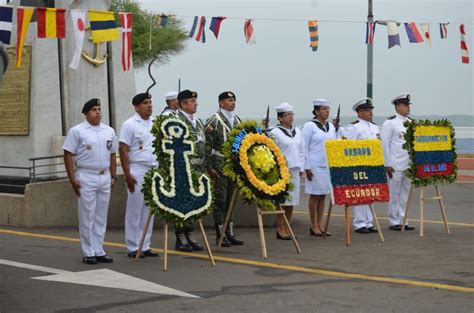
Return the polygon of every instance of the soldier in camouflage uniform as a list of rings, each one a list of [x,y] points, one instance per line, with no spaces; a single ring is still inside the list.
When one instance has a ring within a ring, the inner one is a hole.
[[[219,110],[207,120],[206,127],[206,156],[211,157],[207,165],[208,172],[215,184],[214,189],[214,199],[215,203],[213,215],[216,231],[216,245],[222,234],[223,224],[235,186],[230,179],[223,175],[223,159],[222,147],[228,136],[231,130],[241,122],[240,118],[234,113],[236,102],[236,98],[234,92],[226,91],[220,94],[218,98],[219,102]],[[236,238],[233,232],[233,223],[231,218],[228,228],[223,239],[222,246],[229,247],[232,245],[243,245],[244,242]]]
[[[195,141],[195,156],[190,161],[193,168],[194,169],[200,172],[205,173],[206,168],[204,164],[205,156],[205,140],[204,125],[202,121],[195,116],[197,109],[197,94],[195,91],[183,90],[177,96],[179,104],[179,108],[175,116],[186,122],[187,125]],[[190,224],[182,228],[175,228],[176,240],[176,244],[175,249],[181,251],[202,251],[203,247],[193,236],[194,225],[190,223]]]

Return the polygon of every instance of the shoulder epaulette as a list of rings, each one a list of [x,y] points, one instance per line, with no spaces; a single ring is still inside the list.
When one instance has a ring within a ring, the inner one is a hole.
[[[359,123],[359,120],[356,120],[351,123],[353,125]]]
[[[392,116],[387,118],[387,120],[391,120],[395,118],[397,116],[395,115]]]
[[[378,125],[372,121],[370,121],[371,124],[376,125]]]

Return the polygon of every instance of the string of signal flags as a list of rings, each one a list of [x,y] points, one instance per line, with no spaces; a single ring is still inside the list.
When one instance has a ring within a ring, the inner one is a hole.
[[[0,6],[0,41],[10,46],[14,10],[16,10],[17,34],[16,48],[17,52],[16,66],[20,68],[22,61],[22,50],[31,19],[35,10],[37,14],[37,38],[66,38],[66,17],[68,12],[73,28],[76,45],[69,67],[77,71],[79,65],[86,27],[86,16],[89,20],[92,39],[93,43],[99,43],[111,41],[122,40],[122,71],[130,70],[133,23],[133,13],[123,12],[118,13],[121,24],[120,29],[115,23],[114,12],[91,10],[68,10],[61,8],[39,8],[20,6],[15,8],[11,6]],[[320,20],[285,19],[271,18],[258,18],[258,20],[277,21],[302,21],[307,22],[309,37],[309,46],[313,52],[317,52],[319,45],[319,23],[352,23],[365,24],[366,32],[365,41],[366,45],[373,45],[375,36],[376,27],[379,22]],[[194,16],[163,14],[153,15],[150,21],[150,50],[151,48],[151,35],[152,27],[167,27],[170,18],[179,17],[190,17],[194,18],[189,34],[190,38],[202,43],[206,43],[206,25],[207,21],[205,16]],[[217,41],[224,19],[244,20],[243,31],[246,43],[252,45],[256,44],[254,18],[214,16],[210,20],[209,29],[214,35]],[[427,47],[431,48],[431,38],[430,25],[435,23],[420,23],[421,33],[415,22],[403,22],[409,43],[426,43]],[[459,23],[440,22],[438,27],[441,40],[448,38],[448,25],[459,25],[461,56],[461,62],[469,65],[469,52],[466,41],[465,24]],[[400,38],[400,29],[402,24],[394,21],[386,21],[388,41],[388,49],[397,46],[401,47]]]

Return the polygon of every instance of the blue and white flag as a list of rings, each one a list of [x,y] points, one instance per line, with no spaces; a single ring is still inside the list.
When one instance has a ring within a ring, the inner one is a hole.
[[[7,45],[11,44],[10,43],[11,38],[12,24],[13,8],[11,7],[4,6],[0,6],[0,42],[2,42]]]
[[[399,28],[396,22],[387,22],[388,42],[388,49],[389,49],[397,45],[401,47],[400,43]]]

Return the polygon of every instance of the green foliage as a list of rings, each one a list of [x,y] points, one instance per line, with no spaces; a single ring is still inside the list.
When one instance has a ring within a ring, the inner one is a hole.
[[[166,27],[160,27],[157,23],[157,14],[141,9],[139,2],[135,0],[112,0],[111,11],[116,12],[115,17],[117,25],[121,25],[118,12],[127,12],[134,13],[133,20],[132,45],[132,51],[134,67],[137,68],[142,66],[156,57],[158,62],[166,62],[170,57],[179,53],[184,49],[184,43],[188,38],[187,32],[182,27],[182,22],[174,17],[170,15]],[[151,26],[151,51],[149,47],[150,39],[150,22]]]
[[[449,184],[456,181],[458,168],[457,163],[457,158],[455,144],[455,131],[450,121],[446,119],[432,121],[428,120],[413,120],[404,122],[404,126],[407,128],[404,136],[405,142],[402,148],[408,151],[411,161],[410,166],[406,171],[407,176],[416,187],[443,184]],[[416,152],[414,148],[415,136],[415,128],[418,126],[432,126],[449,127],[452,146],[454,156],[453,165],[454,174],[449,176],[440,176],[442,175],[421,178],[416,176],[417,168],[414,160]]]

